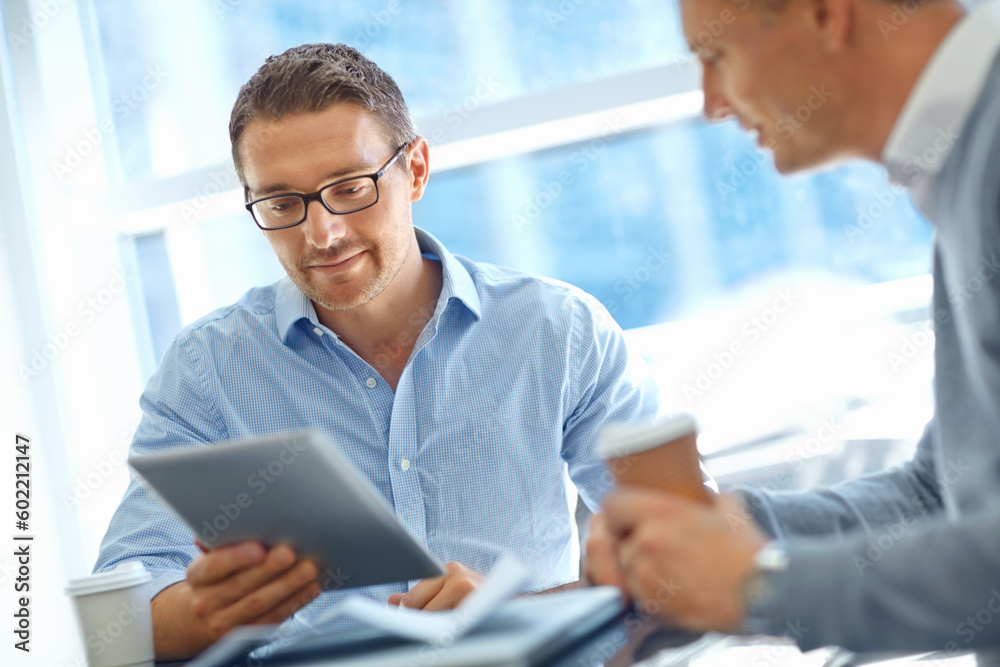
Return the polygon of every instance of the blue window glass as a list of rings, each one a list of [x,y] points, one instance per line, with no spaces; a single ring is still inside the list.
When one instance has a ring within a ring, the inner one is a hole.
[[[396,79],[415,117],[461,108],[464,101],[488,88],[482,103],[496,102],[547,89],[667,63],[686,56],[675,7],[661,0],[599,1],[444,0],[371,2],[352,0],[334,2],[242,0],[102,0],[92,4],[109,100],[107,112],[117,125],[123,178],[172,175],[224,163],[228,158],[228,117],[239,88],[270,54],[304,43],[344,42],[357,47]]]
[[[435,233],[456,253],[557,278],[578,285],[601,300],[625,329],[696,314],[732,289],[780,272],[824,272],[861,285],[928,273],[931,230],[904,197],[891,190],[880,168],[856,162],[828,172],[788,179],[775,173],[770,156],[759,152],[734,124],[715,126],[698,121],[605,138],[432,176],[424,199],[414,207],[415,223]]]
[[[596,295],[626,329],[698,314],[738,287],[789,271],[831,274],[860,285],[927,273],[931,232],[904,197],[889,187],[881,168],[857,163],[822,173],[784,179],[734,124],[713,125],[692,121],[606,137],[434,174],[425,197],[414,209],[415,222],[438,235],[455,253],[569,281]],[[164,178],[216,167],[229,161],[228,116],[239,87],[269,55],[308,41],[345,41],[356,45],[397,79],[416,117],[456,110],[487,81],[497,84],[480,103],[487,104],[689,58],[679,29],[676,5],[657,0],[601,1],[596,0],[371,2],[345,0],[334,3],[249,0],[105,0],[92,4],[110,111],[116,122],[121,179]],[[250,221],[237,219],[199,224],[204,256],[228,258],[225,267],[209,262],[209,290],[217,306],[230,302],[247,287],[273,280],[281,271]],[[143,281],[171,281],[169,270],[155,277],[149,268]],[[155,332],[163,340],[175,332]]]

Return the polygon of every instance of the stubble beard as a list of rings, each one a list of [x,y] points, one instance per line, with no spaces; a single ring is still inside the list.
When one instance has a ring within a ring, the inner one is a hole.
[[[336,256],[345,254],[342,249],[335,249],[326,253],[311,256],[296,269],[299,280],[295,281],[303,293],[312,301],[327,310],[337,312],[347,311],[367,304],[384,291],[396,278],[405,264],[409,251],[409,238],[406,239],[401,250],[399,240],[395,238],[380,248],[373,243],[369,242],[350,246],[350,250],[365,250],[372,265],[370,276],[366,283],[358,288],[354,288],[350,282],[333,286],[325,290],[321,289],[309,274],[308,264],[326,256]],[[386,259],[400,257],[394,265],[387,265]]]

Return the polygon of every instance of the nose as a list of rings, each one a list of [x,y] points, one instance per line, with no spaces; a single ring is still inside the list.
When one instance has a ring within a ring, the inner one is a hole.
[[[711,66],[702,66],[703,76],[704,114],[709,121],[723,121],[733,116],[733,110],[728,100],[723,93],[717,75]]]
[[[313,201],[308,204],[306,219],[301,225],[308,243],[315,247],[323,249],[333,246],[346,235],[346,223],[344,215],[336,215],[327,210],[320,201]]]

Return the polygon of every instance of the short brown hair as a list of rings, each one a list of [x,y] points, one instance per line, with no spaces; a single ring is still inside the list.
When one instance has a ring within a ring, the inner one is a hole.
[[[246,186],[238,143],[249,122],[258,119],[275,122],[288,114],[318,112],[338,103],[354,103],[372,113],[384,132],[386,140],[395,148],[414,140],[416,133],[412,118],[400,90],[393,79],[374,63],[353,48],[344,44],[308,44],[292,48],[279,55],[271,55],[253,76],[241,87],[232,111],[229,128],[234,164],[241,182]]]

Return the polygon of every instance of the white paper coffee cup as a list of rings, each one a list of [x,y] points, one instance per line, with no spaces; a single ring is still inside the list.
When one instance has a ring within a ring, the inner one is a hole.
[[[71,580],[65,591],[73,598],[89,667],[154,667],[154,656],[152,626],[148,585],[152,577],[140,562],[121,563],[114,571]]]

